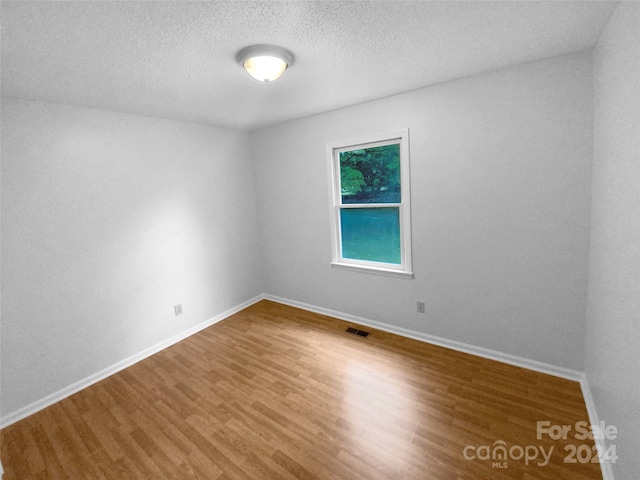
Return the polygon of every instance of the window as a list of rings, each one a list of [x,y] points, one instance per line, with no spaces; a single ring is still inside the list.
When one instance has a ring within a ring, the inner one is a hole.
[[[346,268],[391,275],[412,277],[411,254],[409,159],[408,144],[408,129],[396,132],[343,142],[333,142],[328,145],[331,165],[332,187],[332,220],[333,252],[332,265]]]

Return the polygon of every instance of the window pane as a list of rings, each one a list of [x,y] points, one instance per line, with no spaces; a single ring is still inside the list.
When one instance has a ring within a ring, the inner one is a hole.
[[[340,183],[342,200],[342,204],[369,203],[401,203],[400,174],[400,144],[390,145],[340,152]]]
[[[390,207],[386,208],[340,208],[340,214],[342,238],[342,257],[347,258],[397,264],[401,264],[399,207]]]

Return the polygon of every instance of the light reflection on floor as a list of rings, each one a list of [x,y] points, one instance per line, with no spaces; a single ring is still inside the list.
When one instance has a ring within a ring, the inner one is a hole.
[[[404,372],[386,363],[377,362],[365,363],[360,360],[348,360],[344,366],[342,378],[344,387],[344,409],[347,415],[346,420],[350,425],[354,450],[375,451],[377,459],[388,468],[398,473],[402,472],[407,456],[412,454],[410,444],[418,424],[418,420],[415,416],[415,405],[414,390],[406,381]]]

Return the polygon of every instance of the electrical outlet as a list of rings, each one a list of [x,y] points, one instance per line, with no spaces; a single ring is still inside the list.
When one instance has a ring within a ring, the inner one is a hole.
[[[425,313],[425,302],[423,301],[417,301],[417,312],[420,313]]]
[[[183,309],[182,304],[176,304],[178,305],[174,305],[174,311],[176,316],[183,314]]]

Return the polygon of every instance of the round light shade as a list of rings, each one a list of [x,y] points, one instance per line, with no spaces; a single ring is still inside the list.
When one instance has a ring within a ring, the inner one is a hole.
[[[236,59],[252,77],[260,81],[269,82],[278,79],[293,62],[293,55],[286,50],[280,47],[268,45],[257,45],[244,48],[237,54]]]

